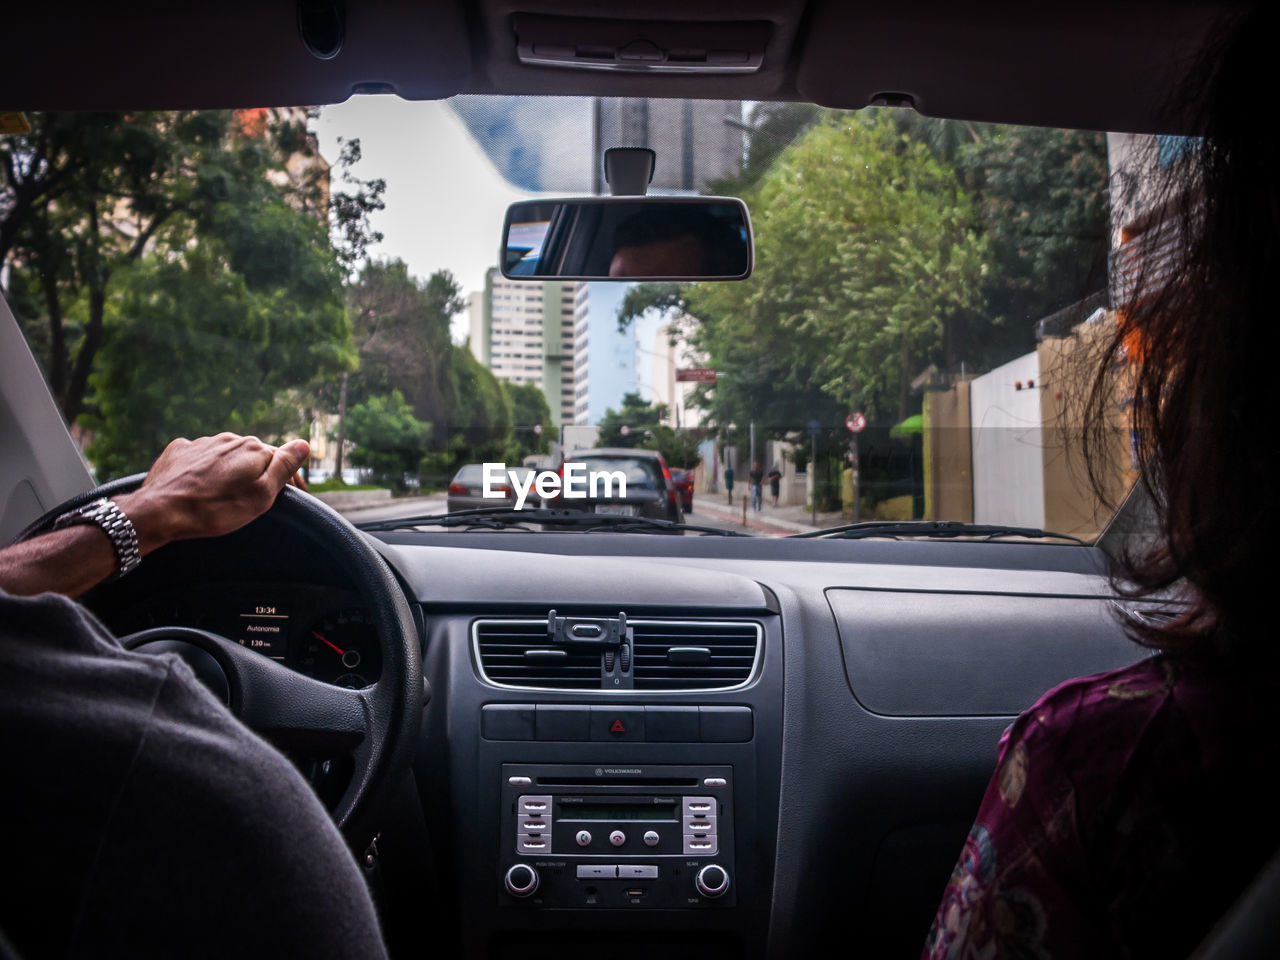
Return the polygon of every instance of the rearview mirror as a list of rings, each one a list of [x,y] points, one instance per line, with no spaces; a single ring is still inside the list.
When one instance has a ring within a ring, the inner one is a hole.
[[[750,276],[753,261],[752,234],[748,209],[740,199],[705,197],[600,197],[519,202],[508,207],[503,236],[502,271],[504,277],[589,280],[740,280]]]

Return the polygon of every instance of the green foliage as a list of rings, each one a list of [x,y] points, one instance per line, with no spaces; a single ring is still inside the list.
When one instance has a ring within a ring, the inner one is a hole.
[[[965,339],[957,344],[955,353],[979,368],[990,368],[1034,348],[1034,322],[1106,287],[1109,229],[1108,158],[1104,133],[1024,127],[994,127],[986,137],[971,140],[958,149],[957,168],[976,198],[988,246],[989,269],[983,280],[981,316],[969,322]]]
[[[160,257],[148,257],[121,272],[106,308],[106,337],[90,382],[93,410],[82,418],[94,439],[87,452],[102,479],[145,469],[171,438],[232,430],[276,439],[302,426],[299,407],[289,388],[321,369],[332,369],[344,362],[343,344],[349,334],[336,289],[326,298],[308,302],[290,296],[287,289],[253,290],[242,275],[230,270],[216,243],[204,243]],[[323,248],[315,247],[311,255],[323,259]]]
[[[631,392],[624,395],[620,410],[608,409],[598,425],[598,442],[600,447],[614,447],[631,448],[642,447],[660,425],[667,412],[667,406],[644,401],[639,393]]]
[[[700,320],[690,331],[694,345],[723,376],[713,388],[700,391],[718,423],[755,421],[772,433],[794,431],[811,419],[838,424],[841,409],[861,408],[871,415],[901,415],[909,400],[908,382],[915,372],[938,353],[950,318],[976,308],[985,252],[972,203],[952,170],[922,145],[899,134],[887,117],[828,116],[782,154],[751,200],[757,245],[756,275],[751,284],[696,284],[684,291],[685,313]]]
[[[351,463],[370,469],[375,480],[399,490],[404,489],[407,476],[415,475],[426,450],[432,428],[414,417],[412,409],[398,390],[388,395],[372,397],[348,410],[347,435],[355,447],[351,454]]]
[[[708,185],[712,193],[727,196],[739,196],[748,191],[769,171],[783,151],[822,118],[823,110],[814,104],[787,102],[763,102],[756,105],[750,116],[750,122],[746,132],[746,155],[740,171],[712,181]]]
[[[908,382],[931,362],[949,371],[988,369],[1034,347],[1034,322],[1104,285],[1108,219],[1106,143],[1102,134],[925,119],[910,111],[869,111],[856,115],[779,104],[755,118],[743,175],[714,185],[727,192],[744,191],[752,211],[757,243],[756,277],[749,284],[638,284],[627,293],[618,314],[621,329],[651,309],[672,318],[692,347],[722,374],[714,385],[701,385],[694,395],[721,438],[742,447],[750,421],[768,436],[793,436],[811,419],[820,422],[819,457],[839,454],[847,438],[839,424],[852,407],[884,422],[897,422],[918,408]]]
[[[450,337],[450,319],[465,307],[460,288],[449,271],[436,271],[424,283],[411,275],[402,260],[368,262],[347,291],[346,302],[361,363],[348,382],[348,403],[354,405],[393,391],[402,395],[416,419],[431,426],[428,444],[414,468],[424,480],[437,484],[463,463],[493,460],[517,462],[528,452],[544,452],[553,426],[544,396],[536,386],[518,387],[501,383],[464,348],[454,344]],[[318,391],[317,404],[336,410],[336,385],[328,384]],[[531,430],[534,423],[544,424],[544,435],[538,438]]]
[[[642,448],[661,452],[669,467],[691,468],[697,461],[699,438],[695,432],[686,430],[678,431],[662,422],[668,414],[668,406],[644,401],[638,392],[624,394],[620,410],[607,410],[598,427],[600,447]]]
[[[436,271],[425,283],[410,275],[404,261],[374,261],[365,265],[345,296],[360,361],[358,370],[349,378],[348,403],[355,404],[371,396],[399,390],[413,409],[416,417],[435,426],[432,435],[433,450],[443,450],[447,444],[453,408],[449,382],[450,359],[457,348],[450,341],[450,319],[465,306],[457,283],[448,271]],[[331,385],[319,391],[318,404],[337,409],[336,387]]]
[[[454,347],[449,354],[447,397],[451,413],[449,422],[448,449],[454,466],[469,462],[495,461],[503,458],[512,432],[512,408],[500,383],[490,370],[481,365],[467,349]]]
[[[500,387],[511,410],[513,435],[502,460],[509,464],[521,463],[526,456],[547,453],[551,438],[555,437],[555,425],[545,395],[537,384],[516,385],[506,381],[500,381]],[[534,430],[535,425],[540,427],[540,432]]]
[[[342,272],[328,234],[328,191],[323,164],[285,165],[315,152],[300,115],[249,110],[35,115],[31,134],[0,141],[6,175],[0,186],[0,260],[12,250],[13,286],[22,292],[19,311],[65,416],[92,431],[91,455],[102,478],[144,468],[171,437],[237,429],[275,438],[302,425],[308,383],[333,376],[355,364],[341,293]]]
[[[663,424],[653,429],[653,436],[647,439],[644,445],[647,449],[655,450],[661,453],[668,466],[689,469],[693,468],[697,463],[699,442],[700,438],[696,432],[688,430],[678,430]]]

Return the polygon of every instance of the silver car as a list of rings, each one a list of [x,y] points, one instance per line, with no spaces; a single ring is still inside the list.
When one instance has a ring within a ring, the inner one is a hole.
[[[450,482],[447,492],[447,512],[496,507],[514,507],[516,503],[516,491],[510,480],[495,486],[503,494],[501,498],[485,497],[482,464],[467,464],[458,471]],[[522,484],[528,482],[528,475],[535,472],[531,467],[516,466],[508,468]],[[524,503],[526,509],[539,506],[536,494],[531,490]]]

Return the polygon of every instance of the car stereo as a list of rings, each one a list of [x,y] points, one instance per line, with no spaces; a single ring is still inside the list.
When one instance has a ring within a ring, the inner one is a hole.
[[[498,895],[503,904],[585,909],[706,908],[734,904],[732,766],[502,764],[502,844]]]

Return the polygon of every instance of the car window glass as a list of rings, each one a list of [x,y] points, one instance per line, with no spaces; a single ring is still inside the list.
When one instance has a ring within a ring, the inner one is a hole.
[[[1183,162],[1196,145],[1101,133],[929,119],[904,109],[833,110],[810,104],[709,100],[468,96],[424,104],[366,95],[324,108],[27,115],[33,131],[0,138],[7,179],[0,183],[0,285],[97,480],[145,470],[169,438],[230,430],[311,441],[310,482],[319,495],[355,487],[387,488],[406,513],[442,510],[450,478],[478,485],[480,463],[553,472],[575,451],[600,447],[644,449],[689,472],[695,491],[689,513],[700,522],[743,529],[741,501],[755,463],[779,482],[745,526],[760,536],[856,520],[958,520],[1055,529],[1090,540],[1104,527],[1113,509],[1092,492],[1078,451],[1093,351],[1118,321],[1114,310],[1150,212],[1142,208],[1145,145],[1158,166]],[[606,193],[599,155],[613,146],[649,146],[657,154],[650,194],[740,196],[749,208],[755,240],[755,273],[743,282],[651,283],[505,280],[496,268],[503,213],[512,201]],[[1135,476],[1119,393],[1105,484],[1117,504]],[[48,179],[58,189],[57,203],[18,203]],[[635,462],[636,483],[654,482]]]
[[[655,460],[647,458],[617,457],[593,457],[581,459],[589,473],[596,472],[622,473],[626,478],[628,487],[647,489],[656,489],[662,486],[661,470]]]

